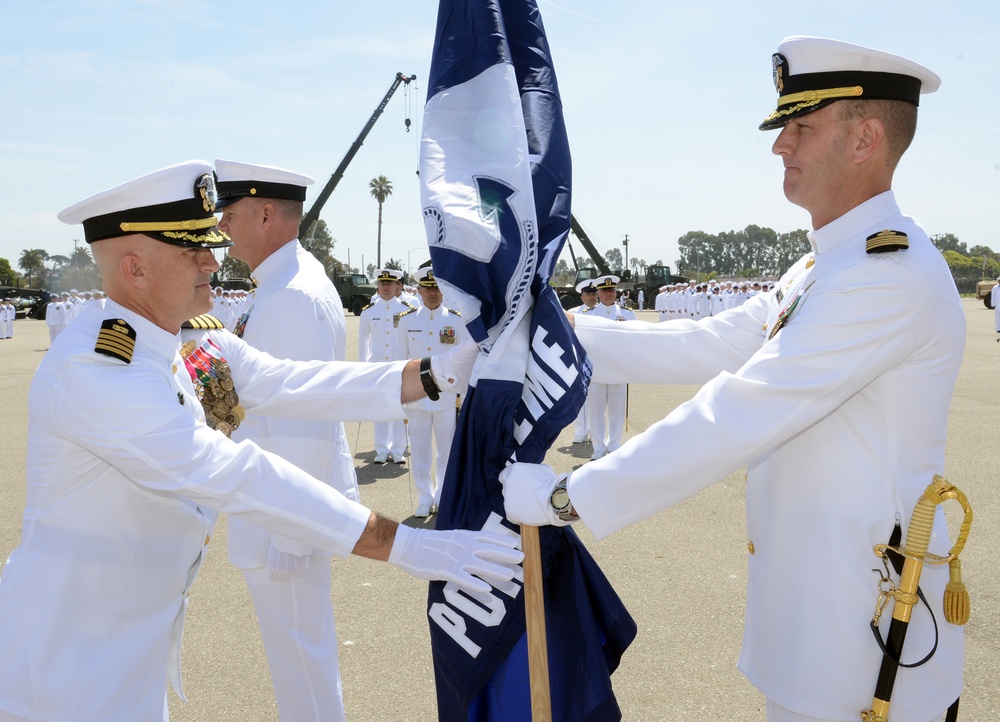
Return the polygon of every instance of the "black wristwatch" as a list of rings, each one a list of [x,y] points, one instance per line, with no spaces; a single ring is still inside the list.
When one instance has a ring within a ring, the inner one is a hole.
[[[572,522],[576,521],[579,517],[573,513],[573,507],[568,492],[567,487],[568,475],[564,475],[558,481],[550,496],[550,503],[557,516],[563,521]]]
[[[439,400],[440,390],[436,384],[431,371],[431,361],[430,357],[424,357],[420,359],[419,370],[419,376],[424,390],[430,400],[434,401]]]

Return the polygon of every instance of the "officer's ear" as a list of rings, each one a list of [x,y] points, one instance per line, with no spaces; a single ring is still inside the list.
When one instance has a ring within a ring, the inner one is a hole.
[[[855,129],[855,136],[856,141],[853,150],[853,161],[858,164],[864,163],[879,152],[885,142],[885,131],[881,119],[870,117],[860,121]]]
[[[149,282],[148,274],[140,257],[135,254],[124,254],[119,261],[119,268],[122,278],[131,286],[138,289],[143,289],[147,287]]]

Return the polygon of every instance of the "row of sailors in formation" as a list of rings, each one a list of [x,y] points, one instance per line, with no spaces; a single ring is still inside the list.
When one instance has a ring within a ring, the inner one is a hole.
[[[220,287],[214,287],[213,308],[211,314],[221,321],[227,330],[234,333],[237,322],[249,308],[251,295],[246,290],[227,290]]]
[[[765,293],[771,290],[773,283],[768,281],[738,282],[728,281],[720,284],[714,280],[699,284],[693,280],[686,284],[669,284],[662,287],[655,300],[654,307],[658,314],[658,321],[664,321],[680,318],[691,318],[698,319],[715,315],[723,311],[740,306],[748,299],[760,293]]]
[[[21,300],[20,298],[6,298],[0,300],[0,340],[12,338],[13,334],[13,327],[17,309]]]
[[[69,291],[53,294],[45,310],[45,320],[48,327],[51,343],[89,304],[99,304],[102,308],[107,300],[103,291],[95,290],[80,292],[75,289]]]

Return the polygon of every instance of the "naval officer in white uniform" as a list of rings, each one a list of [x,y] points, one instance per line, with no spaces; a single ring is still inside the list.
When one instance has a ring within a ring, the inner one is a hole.
[[[404,302],[397,296],[397,283],[402,279],[402,272],[394,269],[382,268],[377,270],[375,279],[378,298],[362,311],[359,321],[359,360],[364,361],[380,362],[406,359],[404,342],[398,328],[401,315],[416,308]],[[406,463],[404,455],[408,444],[406,425],[400,420],[374,423],[375,464],[393,463],[400,464]]]
[[[509,579],[514,571],[503,564],[520,559],[499,535],[410,529],[378,515],[282,459],[248,442],[236,443],[207,425],[200,395],[217,386],[227,413],[242,405],[248,413],[310,415],[319,420],[401,417],[405,404],[427,393],[459,389],[468,360],[460,350],[431,359],[389,365],[280,361],[223,332],[217,343],[181,350],[181,323],[211,308],[210,279],[219,266],[212,253],[231,244],[216,227],[213,167],[205,161],[190,161],[145,175],[65,208],[58,216],[66,223],[82,223],[109,298],[105,309],[93,305],[54,341],[33,378],[30,391],[26,505],[21,542],[4,564],[0,586],[0,719],[37,722],[167,720],[166,679],[182,698],[179,652],[187,595],[198,572],[216,512],[237,516],[338,556],[356,554],[391,562],[417,577],[446,579],[468,589],[490,589],[470,574]],[[198,360],[197,389],[187,365]]]
[[[345,360],[346,328],[342,301],[320,262],[296,239],[306,191],[314,179],[282,168],[217,159],[215,165],[221,217],[218,228],[234,241],[228,254],[248,264],[256,287],[235,327],[237,335],[254,347],[276,357],[307,361]],[[260,627],[280,717],[283,722],[335,722],[345,718],[334,615],[330,600],[331,554],[235,517],[228,524],[229,560],[244,573]],[[356,502],[359,498],[356,474],[343,423],[251,415],[231,434],[234,441],[249,440],[291,462]]]
[[[437,399],[425,398],[408,406],[407,412],[410,438],[410,453],[411,471],[418,498],[418,505],[414,515],[418,518],[426,518],[434,512],[440,501],[447,465],[456,426],[457,393],[441,393]],[[459,313],[443,305],[441,292],[431,267],[419,268],[415,275],[422,304],[418,310],[406,312],[400,317],[400,328],[407,358],[419,358],[443,353],[471,339]],[[432,461],[435,470],[432,477]]]
[[[578,283],[575,288],[581,299],[581,304],[571,310],[572,313],[581,314],[592,314],[597,306],[597,290],[593,279],[586,279]],[[585,402],[574,422],[574,431],[573,444],[581,444],[590,441],[590,427],[588,406]]]
[[[592,380],[589,386],[586,404],[591,440],[593,447],[592,460],[600,459],[607,453],[620,448],[624,437],[627,406],[628,387],[626,383],[617,383],[611,384]],[[619,278],[613,274],[594,279],[598,302],[592,311],[586,317],[604,319],[617,322],[635,320],[634,312],[621,306],[616,300],[616,289]],[[631,357],[632,362],[644,356]]]
[[[766,698],[768,720],[855,720],[871,706],[882,653],[869,627],[878,593],[874,545],[888,543],[898,523],[903,538],[918,498],[943,467],[949,406],[965,343],[965,317],[949,269],[923,228],[898,208],[891,186],[895,167],[914,135],[920,94],[936,91],[941,80],[929,69],[896,55],[833,40],[797,36],[784,40],[771,60],[779,105],[760,127],[780,130],[772,150],[783,161],[785,197],[812,215],[811,251],[791,268],[772,292],[756,294],[742,306],[698,322],[678,321],[669,324],[609,323],[569,316],[594,365],[594,378],[608,382],[702,383],[699,393],[611,455],[571,473],[567,484],[569,508],[560,494],[555,498],[565,518],[578,514],[598,539],[680,501],[745,466],[747,470],[748,586],[740,669]],[[937,721],[962,691],[963,631],[942,615],[942,597],[949,569],[925,565],[920,582],[937,622],[937,650],[925,665],[898,671],[889,718],[895,722]],[[506,506],[511,521],[565,523],[550,504],[555,475],[541,466],[519,465],[504,471]],[[935,647],[935,629],[925,607],[911,615],[903,659],[914,662]],[[943,510],[937,509],[930,551],[944,555],[950,547]],[[663,363],[630,364],[638,356]]]

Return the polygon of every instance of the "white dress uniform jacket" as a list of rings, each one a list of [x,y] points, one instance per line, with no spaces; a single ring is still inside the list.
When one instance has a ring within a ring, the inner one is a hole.
[[[167,675],[180,695],[179,647],[187,594],[199,568],[214,511],[261,524],[297,540],[342,556],[350,555],[367,522],[370,512],[287,462],[248,442],[236,443],[208,427],[179,352],[180,339],[110,300],[104,310],[93,306],[60,336],[41,362],[29,392],[28,484],[21,543],[11,554],[0,578],[0,710],[38,722],[160,720],[164,713]],[[255,350],[231,334],[221,334],[222,349],[244,408],[262,413],[309,414],[325,420],[404,416],[399,397],[403,364],[357,366],[281,361]],[[131,363],[95,352],[95,343],[105,318],[125,321],[136,333]]]
[[[229,561],[244,570],[264,642],[280,717],[287,722],[343,720],[344,716],[335,621],[330,599],[331,567],[329,554],[235,517],[228,522]],[[341,299],[316,258],[295,239],[275,251],[254,269],[253,277],[257,285],[236,330],[253,347],[279,358],[307,361],[346,360],[346,326]],[[250,414],[232,434],[235,441],[247,439],[284,458],[356,502],[360,499],[352,456],[343,423]],[[300,557],[311,555],[309,570],[293,579],[274,581],[267,566],[269,547]]]
[[[415,308],[394,297],[387,301],[377,297],[370,306],[363,311],[359,320],[359,360],[364,361],[392,361],[406,359],[405,343],[398,329],[399,319],[401,315]],[[376,453],[387,453],[392,455],[394,459],[401,459],[407,445],[405,426],[401,420],[390,422],[376,422],[374,426],[374,442]]]
[[[438,504],[456,425],[457,394],[441,392],[438,399],[422,398],[407,405],[411,439],[411,467],[419,504]],[[441,305],[432,311],[425,306],[401,316],[400,326],[406,357],[412,359],[444,353],[471,338],[460,315]],[[435,472],[433,481],[431,477],[432,448]]]
[[[704,384],[697,395],[615,453],[573,472],[569,486],[572,502],[598,539],[686,498],[747,465],[748,589],[740,669],[765,696],[796,712],[823,718],[849,719],[869,707],[882,655],[869,628],[877,594],[874,545],[887,542],[897,518],[904,532],[918,497],[943,466],[949,405],[965,342],[965,317],[948,267],[916,221],[901,214],[890,190],[809,235],[814,251],[791,268],[774,292],[753,296],[745,305],[701,322],[599,324],[596,320],[577,318],[576,332],[593,360],[595,381]],[[923,667],[899,670],[892,701],[894,714],[931,714],[945,709],[962,692],[963,630],[944,621],[941,607],[947,567],[924,566],[921,582],[941,630],[936,655]],[[921,658],[933,646],[933,630],[926,608],[914,608],[903,656],[908,662]],[[867,255],[865,238],[886,228],[907,234],[908,250]],[[930,551],[943,555],[949,548],[943,512],[939,509]],[[639,357],[665,360],[662,364],[632,364]]]
[[[307,361],[346,360],[346,324],[341,300],[321,265],[296,239],[276,251],[256,268],[253,275],[257,285],[241,323],[242,339],[255,348],[278,358]],[[233,433],[233,441],[250,439],[263,448],[281,456],[355,501],[360,499],[352,456],[342,422],[326,422],[250,414]],[[271,532],[252,524],[246,524],[235,518],[229,526],[229,554],[231,562],[240,569],[266,566]],[[302,556],[310,549],[279,537],[277,546],[284,551]]]

